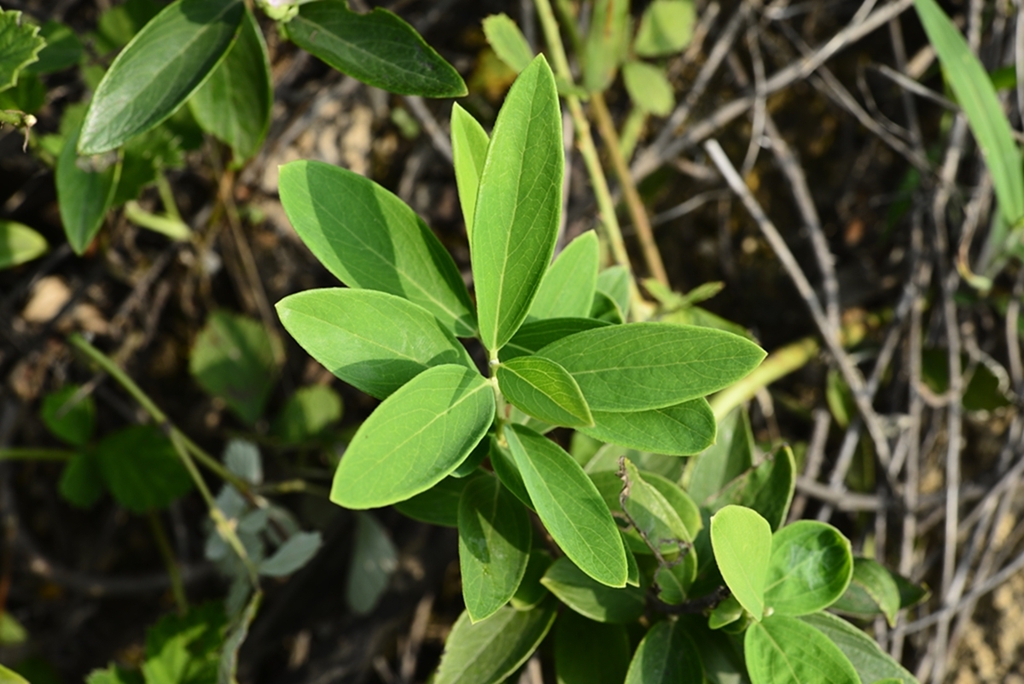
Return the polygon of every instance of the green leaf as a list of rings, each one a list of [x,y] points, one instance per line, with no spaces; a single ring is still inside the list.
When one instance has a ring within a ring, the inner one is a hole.
[[[0,91],[14,86],[18,79],[19,72],[27,66],[37,61],[40,52],[46,44],[38,26],[22,21],[22,13],[18,11],[0,9]]]
[[[758,621],[762,618],[764,611],[764,600],[766,580],[772,545],[771,529],[767,521],[755,511],[741,506],[730,505],[717,512],[711,519],[710,536],[716,562],[724,580],[732,593],[743,607]]]
[[[503,607],[488,619],[473,623],[465,611],[457,620],[448,638],[433,684],[498,684],[515,672],[532,654],[549,630],[556,617],[556,603],[548,601],[529,611],[518,611],[509,607]]]
[[[451,117],[451,137],[453,161],[459,197],[467,234],[471,238],[473,222],[480,179],[483,169],[489,142],[488,135],[476,119],[458,104],[454,102]]]
[[[625,679],[631,656],[631,647],[626,629],[620,625],[604,624],[587,619],[572,611],[565,611],[560,615],[555,628],[555,668],[558,684],[621,684]]]
[[[743,659],[742,642],[723,632],[700,628],[700,615],[689,618],[684,617],[680,619],[690,627],[688,634],[693,640],[699,652],[708,684],[749,684]]]
[[[598,290],[594,294],[594,298],[590,313],[590,317],[595,320],[617,325],[625,323],[626,315],[616,302],[605,293]]]
[[[892,574],[883,566],[872,559],[864,558],[855,558],[853,564],[853,573],[851,581],[844,594],[831,605],[832,609],[841,613],[864,618],[870,618],[880,614],[884,615],[891,627],[895,625],[896,615],[901,607],[899,588]]]
[[[687,530],[686,541],[693,541],[704,525],[699,508],[689,495],[680,488],[676,483],[664,476],[655,472],[642,469],[640,473],[644,480],[661,494],[672,507]]]
[[[501,60],[517,74],[525,70],[534,58],[534,54],[522,32],[514,21],[504,13],[487,16],[482,22],[484,33],[490,46]]]
[[[741,406],[734,409],[718,423],[716,442],[695,458],[687,489],[695,501],[705,503],[715,496],[730,482],[752,467],[754,446],[753,435],[745,408]]]
[[[367,14],[358,14],[349,10],[343,2],[329,0],[301,5],[297,16],[285,25],[288,38],[332,67],[365,83],[394,93],[438,98],[459,97],[467,94],[466,86],[458,72],[432,49],[408,23],[389,11],[378,8]]]
[[[236,41],[223,60],[189,99],[190,108],[196,120],[202,128],[232,147],[234,164],[239,166],[257,152],[266,136],[270,123],[273,94],[268,53],[261,29],[252,13],[247,10]]]
[[[560,106],[551,70],[543,56],[539,56],[516,79],[497,117],[481,177],[470,244],[478,307],[481,341],[494,354],[510,340],[525,319],[553,252],[561,213],[564,160]]]
[[[472,359],[446,326],[424,308],[401,297],[374,290],[330,288],[302,292],[285,298],[276,305],[282,324],[306,351],[337,377],[374,397],[385,398],[426,369],[444,364],[459,364],[475,370]]]
[[[42,402],[40,416],[51,433],[70,445],[82,447],[91,440],[95,425],[95,404],[91,394],[85,394],[72,403],[71,402],[82,389],[79,385],[66,385],[58,390],[47,395]]]
[[[289,399],[272,425],[272,433],[288,444],[299,444],[321,435],[330,426],[340,420],[342,413],[342,401],[339,395],[329,387],[321,385],[299,388]]]
[[[630,325],[608,326],[571,335],[542,348],[537,354],[561,364],[576,379],[592,411],[632,412],[672,406],[716,391],[743,377],[759,364],[766,353],[749,341],[732,334],[710,329],[662,323],[635,323]]]
[[[468,457],[461,463],[451,476],[457,478],[465,478],[477,472],[480,465],[489,454],[490,448],[490,439],[483,439],[472,451]]]
[[[598,92],[607,89],[614,79],[619,65],[623,61],[628,44],[630,22],[629,7],[629,0],[596,0],[594,6],[588,31],[583,48],[583,85],[589,92]]]
[[[578,427],[585,434],[602,441],[644,451],[670,455],[688,455],[698,453],[714,442],[716,433],[716,423],[710,406],[704,398],[698,398],[674,406],[630,413],[598,411],[593,412],[594,427]]]
[[[632,461],[624,458],[623,463],[624,471],[620,471],[623,483],[623,495],[620,495],[620,501],[632,524],[651,549],[658,549],[660,553],[679,553],[684,547],[682,543],[691,541],[693,536],[667,499],[654,487],[645,481]]]
[[[165,170],[184,168],[184,152],[181,137],[171,129],[168,121],[145,133],[135,136],[126,143],[122,150],[122,167],[112,206],[118,206],[138,197],[145,188],[155,183]]]
[[[615,303],[617,311],[621,313],[623,320],[628,316],[630,305],[630,295],[631,277],[626,267],[616,265],[605,269],[598,274],[596,285],[597,291],[610,299]]]
[[[38,60],[30,65],[24,70],[28,73],[39,74],[46,74],[62,70],[75,65],[79,62],[83,53],[83,45],[72,29],[66,25],[56,21],[46,21],[40,29],[39,36],[46,40],[46,44],[38,55]]]
[[[38,75],[27,71],[22,73],[15,86],[0,92],[0,108],[5,109],[17,110],[26,114],[35,114],[45,105],[46,97],[46,87]]]
[[[165,8],[139,32],[117,57],[99,85],[87,111],[77,149],[83,155],[103,153],[118,147],[137,134],[148,131],[173,114],[206,79],[228,51],[236,37],[244,17],[244,3],[240,0],[178,0]]]
[[[668,564],[658,568],[654,577],[654,582],[658,589],[658,598],[663,602],[671,605],[680,604],[687,598],[698,571],[698,559],[693,549],[689,548],[669,559]]]
[[[9,610],[5,610],[0,616],[0,646],[14,646],[25,643],[29,637],[28,632],[22,624],[13,616]]]
[[[525,505],[532,510],[536,510],[528,492],[515,460],[508,448],[500,445],[493,436],[489,440],[490,457],[492,468],[505,487],[511,492]]]
[[[214,311],[209,316],[206,324],[197,337],[190,357],[190,372],[205,391],[221,399],[246,423],[253,424],[262,414],[267,400],[276,380],[279,344],[259,321],[225,311]]]
[[[604,623],[622,624],[631,623],[643,614],[645,606],[644,591],[638,587],[626,586],[619,588],[609,587],[594,580],[568,558],[563,557],[556,560],[548,569],[541,581],[548,590],[573,610],[593,620]]]
[[[111,663],[107,669],[99,670],[93,670],[88,676],[86,680],[86,684],[143,684],[144,680],[142,674],[136,670],[132,670],[126,669]]]
[[[536,547],[531,550],[524,576],[510,602],[513,608],[517,610],[528,610],[537,606],[549,593],[541,582],[544,575],[553,562],[549,552]]]
[[[121,171],[120,159],[107,157],[78,157],[76,150],[80,130],[76,129],[66,140],[57,162],[55,178],[59,209],[65,233],[73,250],[80,255],[85,251],[101,227],[106,213],[113,201]]]
[[[803,520],[786,526],[776,532],[773,537],[764,596],[765,603],[778,615],[800,616],[824,609],[843,595],[853,574],[853,561],[850,543],[836,528],[822,522]]]
[[[208,603],[192,609],[185,615],[171,614],[164,617],[153,627],[146,631],[146,661],[141,666],[147,683],[194,684],[217,681],[219,658],[226,622],[223,607],[218,603]]]
[[[493,388],[477,371],[455,365],[441,365],[426,370],[384,400],[356,432],[335,473],[330,499],[339,505],[354,509],[376,508],[402,501],[430,488],[453,472],[484,436],[494,417],[495,406]]]
[[[669,618],[656,624],[647,632],[636,651],[630,664],[624,684],[674,684],[678,682],[696,683],[705,682],[701,656],[682,623]]]
[[[655,0],[647,8],[642,16],[633,47],[637,55],[644,57],[656,57],[668,55],[681,51],[690,43],[696,19],[696,14],[692,0]]]
[[[394,507],[404,515],[422,522],[454,528],[458,526],[458,509],[462,493],[473,477],[460,478],[448,477],[443,479],[431,488],[404,501],[395,503]]]
[[[522,426],[512,425],[506,428],[505,433],[513,458],[536,510],[552,537],[569,558],[588,575],[603,584],[614,587],[624,587],[627,574],[625,551],[616,525],[595,486],[572,457],[553,442]]]
[[[283,577],[291,574],[300,569],[310,561],[322,545],[322,539],[319,532],[298,532],[290,537],[269,557],[261,562],[258,567],[260,575],[271,577]]]
[[[634,104],[642,111],[658,116],[667,116],[672,110],[675,104],[673,88],[662,69],[640,61],[629,61],[623,67],[623,76],[626,88]]]
[[[775,615],[750,625],[745,636],[745,657],[752,684],[819,684],[826,681],[832,684],[860,684],[860,680],[854,667],[840,649],[821,633],[801,620],[789,616]]]
[[[725,626],[733,624],[742,618],[744,614],[744,610],[734,596],[730,595],[715,607],[708,618],[708,627],[712,630],[718,630]]]
[[[155,0],[127,0],[122,4],[112,7],[103,12],[98,22],[97,49],[101,54],[111,52],[126,45],[145,25],[157,15],[164,6]]]
[[[590,318],[552,318],[525,322],[522,326],[508,343],[502,349],[499,356],[502,362],[506,362],[514,358],[533,354],[549,344],[573,334],[609,325],[608,323]]]
[[[105,490],[103,475],[96,455],[94,451],[89,450],[74,456],[67,464],[63,470],[59,484],[59,490],[62,497],[74,506],[85,509],[91,508],[99,499]]]
[[[552,424],[573,427],[593,425],[593,420],[588,406],[576,382],[568,372],[556,363],[541,357],[520,357],[498,366],[496,374],[501,391],[510,402],[529,415]]]
[[[165,507],[192,488],[192,480],[182,464],[173,446],[158,428],[150,425],[128,427],[111,434],[101,441],[96,449],[100,470],[110,492],[121,505],[134,512],[141,513]]]
[[[304,242],[327,269],[350,287],[382,291],[403,297],[421,306],[438,318],[450,330],[460,336],[473,336],[476,327],[471,300],[454,261],[425,223],[402,200],[369,179],[350,171],[316,161],[298,161],[284,165],[280,172],[279,189],[282,203],[291,222]]]
[[[571,241],[546,270],[529,312],[529,319],[575,318],[580,319],[588,317],[596,287],[599,262],[599,243],[595,231],[587,231]]]
[[[931,593],[927,585],[913,582],[899,574],[890,572],[899,590],[900,598],[900,609],[909,608],[915,606],[930,597]]]
[[[0,684],[30,684],[26,679],[16,672],[7,668],[0,664]]]
[[[460,502],[458,520],[460,565],[466,609],[474,623],[492,615],[513,597],[524,576],[530,553],[532,530],[529,515],[521,503],[492,475],[476,478],[465,488]]]
[[[758,464],[730,482],[708,506],[712,512],[716,511],[729,504],[743,505],[756,511],[769,522],[773,531],[779,529],[785,522],[795,489],[796,469],[795,459],[789,446],[784,446]]]
[[[1013,226],[1024,217],[1024,172],[1022,168],[1020,151],[1013,137],[1010,125],[993,85],[980,61],[972,52],[960,32],[939,7],[935,0],[914,0],[917,13],[943,67],[947,81],[961,106],[988,166],[1001,212],[1008,223]]]
[[[917,684],[917,679],[889,655],[881,649],[876,640],[842,619],[823,612],[800,617],[799,620],[817,629],[849,659],[863,684],[873,684],[883,679],[893,679],[904,684]]]
[[[356,614],[365,615],[371,613],[388,586],[391,577],[398,567],[398,551],[391,539],[386,528],[372,514],[360,512],[356,516],[357,526],[346,586],[346,597],[348,604]]]

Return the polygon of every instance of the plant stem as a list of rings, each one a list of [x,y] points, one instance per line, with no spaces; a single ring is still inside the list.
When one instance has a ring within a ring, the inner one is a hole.
[[[565,95],[575,127],[578,147],[590,177],[606,234],[615,262],[626,268],[630,275],[630,289],[634,315],[641,315],[646,308],[637,286],[622,235],[611,194],[591,133],[590,126],[578,97],[574,95]],[[534,0],[555,68],[555,72],[570,85],[574,83],[557,22],[549,0]]]
[[[5,449],[0,449],[0,461],[7,460],[25,460],[48,461],[68,461],[79,453],[78,452],[60,449],[9,448]]]
[[[151,510],[147,516],[160,554],[166,565],[172,591],[179,614],[183,615],[187,612],[189,607],[181,572],[157,512]]]
[[[619,179],[630,215],[637,233],[648,269],[653,277],[666,286],[670,284],[653,233],[650,221],[623,154],[614,122],[603,97],[603,93],[596,92],[591,95],[591,111],[606,145],[616,173]]]
[[[761,365],[744,378],[715,395],[709,401],[717,421],[721,419],[737,406],[753,398],[759,390],[802,367],[812,360],[821,349],[815,337],[806,337],[773,352],[763,361]]]

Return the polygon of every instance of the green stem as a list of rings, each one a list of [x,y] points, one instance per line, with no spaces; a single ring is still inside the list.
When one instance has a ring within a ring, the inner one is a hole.
[[[583,111],[579,98],[573,94],[565,96],[575,128],[578,147],[590,177],[609,244],[616,263],[626,268],[630,274],[632,309],[635,315],[641,315],[646,308],[637,286],[622,235],[611,194],[594,142],[588,120]],[[534,0],[556,72],[569,85],[574,83],[557,22],[549,0]]]
[[[7,124],[18,128],[29,129],[36,125],[37,121],[36,117],[30,114],[16,110],[0,110],[0,126]]]
[[[0,449],[0,461],[7,460],[25,460],[48,461],[67,461],[79,454],[72,450],[55,449],[17,448],[8,448],[6,449]]]
[[[125,215],[128,220],[139,226],[163,235],[173,240],[180,241],[189,240],[191,233],[189,227],[180,220],[169,216],[162,216],[151,213],[145,210],[133,199],[124,204]]]
[[[771,353],[758,368],[739,381],[715,395],[709,401],[717,421],[721,419],[737,406],[753,398],[759,390],[766,387],[781,378],[801,368],[813,359],[820,350],[820,345],[814,337],[806,337]]]
[[[181,572],[158,514],[154,511],[150,511],[147,517],[159,551],[167,568],[172,591],[179,614],[183,615],[187,612],[189,607]]]

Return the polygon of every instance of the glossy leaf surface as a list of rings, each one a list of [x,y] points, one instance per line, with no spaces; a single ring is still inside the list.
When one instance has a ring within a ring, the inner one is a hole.
[[[853,666],[840,649],[820,632],[797,618],[776,615],[750,625],[744,639],[745,657],[752,684],[819,684],[826,681],[832,684],[860,684],[860,679]]]
[[[454,167],[460,203],[467,233],[467,237],[471,235],[480,178],[483,168],[489,143],[489,137],[477,120],[457,103],[452,105],[451,124],[451,139]]]
[[[524,427],[512,425],[505,432],[514,461],[537,512],[551,535],[568,557],[588,575],[603,584],[613,587],[624,587],[627,574],[625,551],[616,525],[595,486],[572,457],[553,442]]]
[[[622,684],[629,666],[631,649],[626,629],[620,625],[604,624],[590,620],[573,611],[564,611],[559,617],[555,627],[555,669],[558,684]]]
[[[874,639],[846,621],[827,613],[815,613],[798,619],[812,626],[826,636],[849,660],[860,677],[860,681],[873,684],[884,679],[893,679],[904,684],[917,684],[916,678],[882,649]]]
[[[509,92],[497,118],[481,177],[470,244],[477,299],[481,341],[494,353],[508,342],[525,319],[553,252],[561,213],[564,160],[560,106],[552,72],[543,56],[539,56],[519,76]]]
[[[596,287],[599,262],[599,243],[595,231],[587,231],[570,242],[549,267],[544,275],[529,312],[529,319],[574,318],[584,318],[588,316]]]
[[[835,528],[823,522],[800,520],[782,528],[773,535],[771,553],[765,589],[765,603],[778,615],[800,616],[821,610],[830,605],[842,595],[850,581],[853,571],[853,560],[849,541]]]
[[[627,586],[620,588],[613,588],[597,582],[586,574],[569,559],[565,557],[557,559],[548,569],[541,581],[552,593],[573,610],[593,620],[604,623],[623,624],[629,623],[639,618],[643,613],[645,605],[644,591],[637,587]]]
[[[730,505],[717,512],[711,519],[710,536],[716,562],[724,580],[735,598],[756,620],[760,620],[764,612],[764,594],[772,543],[771,530],[766,520],[753,510],[739,506]]]
[[[528,611],[518,611],[510,607],[503,607],[488,619],[473,623],[465,611],[457,620],[446,642],[440,665],[433,680],[434,684],[497,684],[503,681],[525,662],[547,634],[556,617],[555,603],[548,601]]]
[[[239,165],[254,155],[263,143],[269,127],[273,94],[268,53],[262,32],[253,14],[247,10],[237,39],[223,60],[206,81],[189,100],[192,113],[201,127],[231,147],[235,164]]]
[[[347,449],[335,474],[330,499],[339,505],[355,509],[377,508],[407,499],[434,486],[455,469],[483,437],[494,416],[494,394],[490,386],[479,373],[463,366],[441,365],[424,371],[381,403],[360,427]]]
[[[473,307],[460,275],[451,257],[428,227],[402,200],[372,181],[350,171],[319,162],[298,160],[281,167],[279,186],[282,203],[291,222],[304,242],[327,269],[350,287],[377,290],[404,297],[428,310],[456,335],[471,336],[475,330]]]
[[[679,682],[704,682],[704,674],[700,655],[682,623],[671,620],[665,620],[654,625],[647,633],[634,654],[626,679],[624,684],[673,684]]]
[[[542,357],[521,357],[499,365],[496,373],[500,389],[508,401],[529,415],[551,424],[573,427],[593,425],[591,413],[576,382],[568,372],[556,363]]]
[[[459,556],[466,609],[474,623],[492,615],[513,597],[524,576],[529,558],[532,536],[532,529],[528,513],[521,503],[494,476],[482,476],[475,479],[467,485],[460,500],[458,520],[459,538]]]
[[[446,364],[459,364],[471,369],[475,367],[464,347],[440,321],[424,308],[399,296],[373,290],[332,288],[306,291],[289,296],[275,305],[283,326],[309,354],[340,379],[377,398],[386,397],[428,368]]]
[[[669,455],[687,455],[699,453],[713,443],[716,435],[716,424],[710,405],[703,397],[669,407],[629,413],[598,411],[593,412],[594,426],[579,428],[586,434],[599,440],[643,451]]]
[[[240,0],[178,0],[167,7],[140,31],[117,57],[99,85],[87,111],[78,145],[78,152],[84,155],[104,153],[122,145],[135,135],[149,130],[174,113],[205,80],[229,50],[243,21],[245,4]]]
[[[295,43],[332,67],[365,83],[394,93],[430,97],[459,97],[468,93],[465,84],[456,70],[433,50],[411,26],[392,12],[378,8],[367,14],[354,13],[343,3],[332,0],[301,4],[298,15],[286,25],[287,36]]]
[[[714,392],[743,377],[760,363],[766,353],[748,340],[732,334],[710,329],[662,323],[636,323],[628,325],[604,327],[571,335],[542,348],[537,354],[557,362],[568,370],[576,380],[593,411],[631,412],[672,406]]]
[[[68,241],[75,253],[81,255],[89,245],[102,225],[105,216],[113,201],[121,171],[120,161],[116,158],[78,158],[76,150],[79,134],[77,129],[66,141],[57,162],[55,178],[60,215]]]

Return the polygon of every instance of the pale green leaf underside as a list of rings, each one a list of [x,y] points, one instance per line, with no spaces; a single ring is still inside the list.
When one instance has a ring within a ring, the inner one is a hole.
[[[372,181],[350,171],[316,161],[299,161],[284,165],[280,171],[279,190],[285,211],[302,240],[329,271],[350,287],[383,291],[406,298],[426,309],[458,336],[472,336],[475,330],[473,306],[454,261],[425,223],[402,200]]]
[[[486,17],[482,23],[485,35],[493,50],[506,65],[517,73],[521,72],[528,67],[534,56],[524,35],[515,22],[504,13]]]
[[[481,339],[487,349],[495,352],[511,339],[525,318],[553,252],[560,219],[564,161],[560,107],[552,72],[543,56],[539,56],[519,76],[510,91],[496,121],[481,178],[471,236],[471,257],[476,289]]]
[[[357,431],[336,470],[330,497],[332,501],[347,508],[362,509],[381,507],[405,500],[430,488],[456,469],[485,434],[493,419],[495,407],[492,388],[477,371],[456,365],[441,365],[424,371],[381,403]]]
[[[425,309],[403,298],[380,291],[334,288],[307,291],[287,297],[275,305],[283,326],[309,354],[340,379],[377,398],[385,398],[427,368],[447,364],[460,364],[471,369],[476,368],[466,350],[442,324]]]
[[[365,15],[354,12],[335,0],[302,4],[298,15],[286,25],[287,36],[295,43],[332,67],[365,83],[394,93],[430,97],[460,97],[467,93],[465,83],[457,71],[428,45],[412,26],[388,10],[377,8]]]
[[[114,61],[98,87],[86,114],[78,147],[80,154],[98,154],[118,147],[135,135],[149,130],[171,115],[203,82],[214,69],[232,45],[244,17],[244,3],[240,0],[180,0],[165,8],[136,35]]]
[[[191,111],[202,128],[230,146],[233,151],[235,164],[241,164],[257,152],[268,132],[273,98],[268,52],[261,29],[251,12],[247,11],[238,38],[222,62],[189,100]]]
[[[704,673],[700,655],[694,644],[686,633],[686,627],[680,622],[665,620],[653,626],[645,635],[631,661],[625,684],[675,684],[681,682],[704,682]]]
[[[888,654],[882,650],[876,640],[848,622],[827,613],[816,613],[799,618],[799,620],[819,630],[848,658],[864,684],[873,684],[884,679],[893,679],[904,684],[917,684],[917,679]]]
[[[0,8],[0,91],[14,86],[17,81],[19,71],[28,65],[37,61],[39,53],[47,43],[39,34],[39,27],[23,21],[21,12],[12,10],[4,11]]]
[[[499,386],[508,401],[529,415],[551,424],[573,427],[593,425],[591,413],[576,382],[568,372],[556,363],[541,357],[520,357],[498,366],[497,373]]]
[[[512,425],[505,430],[511,453],[533,505],[555,541],[575,564],[597,581],[612,587],[624,587],[627,575],[627,564],[624,547],[615,522],[597,489],[573,458],[556,444],[524,427]]]
[[[552,593],[573,610],[588,618],[602,623],[627,624],[639,618],[643,613],[645,605],[644,591],[638,587],[630,586],[615,588],[596,582],[572,562],[569,558],[563,557],[555,561],[548,569],[541,581]]]
[[[488,619],[473,623],[465,611],[457,620],[446,642],[440,665],[433,680],[434,684],[497,684],[503,681],[526,661],[547,634],[557,615],[555,603],[548,601],[530,610],[519,611],[507,606],[500,609]]]
[[[716,425],[712,409],[703,397],[672,406],[645,411],[625,413],[593,411],[594,426],[578,428],[585,434],[598,440],[648,452],[670,455],[690,455],[701,452],[715,441]]]
[[[757,620],[761,619],[764,612],[764,591],[772,543],[771,530],[767,522],[755,511],[740,506],[730,505],[717,512],[711,519],[710,537],[718,567],[729,589],[742,606]]]
[[[43,236],[25,225],[10,221],[0,221],[0,270],[13,267],[32,260],[44,254],[48,248],[47,242]]]
[[[765,586],[765,604],[774,610],[774,614],[794,616],[806,615],[828,607],[841,596],[849,584],[853,570],[853,560],[849,541],[833,526],[817,521],[802,520],[783,527],[773,535],[771,553]]]
[[[460,501],[458,518],[460,566],[466,609],[474,623],[492,615],[513,597],[525,574],[531,548],[532,530],[528,513],[521,503],[503,487],[499,480],[492,476],[482,476],[469,483],[464,491]]]
[[[529,312],[529,319],[572,318],[584,318],[589,315],[597,282],[599,262],[599,244],[595,231],[588,231],[574,239],[558,256],[545,273]]]
[[[766,353],[750,341],[733,334],[713,329],[664,323],[636,323],[627,325],[614,325],[582,332],[563,338],[541,349],[537,354],[561,364],[576,380],[593,411],[629,412],[667,407],[717,391],[743,377],[757,366]]]
[[[480,178],[483,168],[489,143],[488,135],[476,119],[458,104],[454,102],[451,117],[451,137],[453,161],[459,197],[467,234],[471,240],[472,229]]]
[[[752,684],[820,684],[825,681],[831,684],[860,684],[860,679],[853,666],[840,649],[822,633],[799,619],[786,616],[771,616],[758,623],[752,623],[748,629],[744,641],[746,663]]]

